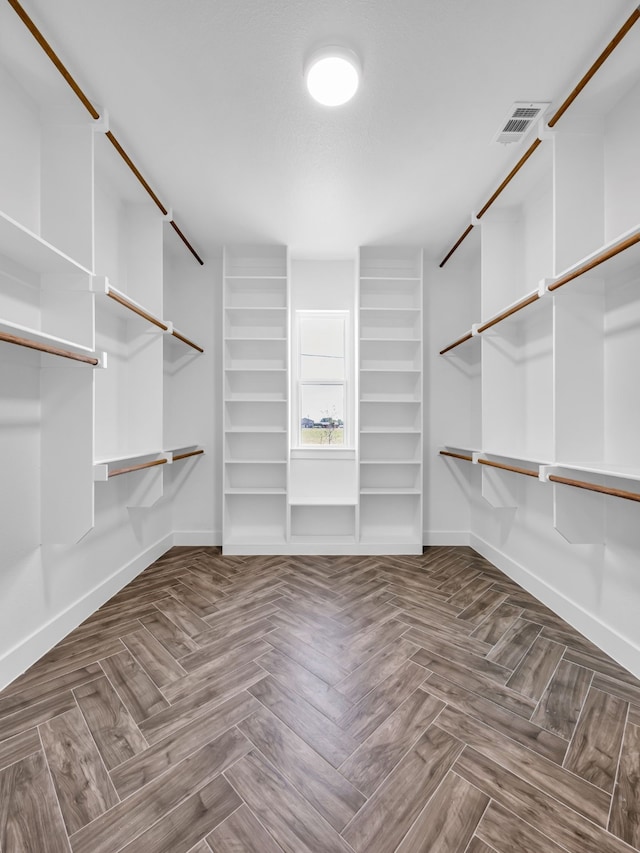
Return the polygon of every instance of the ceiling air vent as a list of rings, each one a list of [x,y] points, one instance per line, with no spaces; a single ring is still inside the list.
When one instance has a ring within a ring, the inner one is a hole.
[[[496,142],[507,144],[521,141],[544,113],[551,102],[517,102],[512,105],[506,118],[501,124],[501,128],[494,138]]]

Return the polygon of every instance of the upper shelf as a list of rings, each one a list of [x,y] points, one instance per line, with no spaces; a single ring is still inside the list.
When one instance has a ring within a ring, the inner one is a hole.
[[[0,253],[26,269],[39,274],[50,273],[78,273],[91,274],[91,271],[81,265],[5,214],[0,211]]]
[[[558,275],[544,283],[540,288],[507,307],[501,312],[482,324],[478,325],[461,337],[441,350],[439,354],[443,355],[516,314],[520,311],[539,301],[546,292],[553,293],[563,286],[593,271],[600,277],[612,278],[627,270],[640,265],[640,226],[637,226],[587,256]]]

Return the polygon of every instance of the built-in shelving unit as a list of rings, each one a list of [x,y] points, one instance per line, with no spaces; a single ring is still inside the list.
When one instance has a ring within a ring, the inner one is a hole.
[[[0,65],[0,102],[3,118],[0,140],[5,155],[0,163],[0,396],[3,478],[7,485],[0,500],[3,560],[40,562],[41,546],[76,544],[96,525],[95,490],[121,488],[107,483],[127,472],[128,494],[121,493],[126,506],[150,506],[162,496],[163,467],[174,462],[174,454],[161,448],[194,449],[206,438],[166,429],[163,409],[168,390],[162,367],[167,339],[184,349],[187,345],[176,338],[173,323],[163,318],[163,262],[166,222],[122,162],[116,162],[103,122],[95,122],[59,79],[60,87],[33,74],[22,79]],[[20,20],[9,17],[2,26],[24,28]],[[16,42],[31,35],[16,31]]]
[[[374,553],[422,553],[422,543],[422,254],[414,249],[362,247],[359,256],[359,445],[359,548]]]
[[[224,338],[223,395],[224,417],[223,547],[226,553],[268,553],[286,546],[288,535],[288,510],[287,506],[289,394],[288,353],[288,255],[285,247],[238,246],[224,248]]]
[[[637,166],[637,148],[640,138],[640,32],[636,24],[616,50],[616,61],[604,66],[572,106],[560,125],[544,131],[538,153],[512,180],[480,222],[480,238],[460,250],[460,262],[466,264],[479,315],[466,333],[440,350],[458,374],[464,368],[473,412],[469,431],[454,426],[445,456],[452,467],[470,460],[482,466],[482,494],[494,507],[519,505],[514,476],[524,473],[554,489],[554,527],[572,544],[602,544],[615,534],[605,520],[614,500],[640,501],[640,402],[637,366],[640,362],[640,173]]]

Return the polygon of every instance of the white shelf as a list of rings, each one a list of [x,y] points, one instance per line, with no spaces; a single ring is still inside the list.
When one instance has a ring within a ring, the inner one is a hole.
[[[226,458],[224,461],[225,465],[287,465],[287,459],[258,459]]]
[[[396,459],[390,459],[378,458],[376,459],[361,459],[360,464],[364,466],[370,465],[373,466],[382,466],[387,465],[391,466],[402,465],[413,465],[418,466],[422,464],[421,460],[411,459],[404,459],[400,458]]]
[[[236,488],[226,488],[224,492],[227,495],[258,495],[262,496],[267,495],[286,495],[286,488],[266,487],[238,487]]]
[[[93,349],[82,345],[74,341],[48,334],[35,329],[5,320],[0,319],[0,331],[16,336],[26,338],[40,344],[56,347],[61,349],[68,350],[80,355],[89,355],[104,360],[104,354],[98,353]]]
[[[0,254],[19,264],[24,268],[40,274],[52,273],[61,274],[78,273],[91,274],[91,271],[60,251],[37,235],[0,211]]]
[[[354,506],[358,504],[358,499],[355,494],[350,496],[289,496],[288,500],[289,506]]]
[[[264,433],[273,434],[286,434],[287,432],[286,428],[268,426],[262,427],[240,427],[234,426],[225,428],[225,433],[233,435],[234,434],[240,434],[244,435],[251,434],[260,434]]]
[[[408,488],[378,487],[379,488],[367,487],[361,487],[360,492],[363,495],[375,495],[379,496],[392,495],[410,495],[417,496],[421,495],[421,489],[417,488],[412,489]]]
[[[549,468],[566,470],[586,473],[590,473],[606,477],[611,477],[638,482],[640,482],[640,465],[636,466],[609,465],[605,463],[567,463],[558,461],[551,463],[543,463]]]
[[[374,435],[387,434],[391,435],[396,434],[407,435],[422,435],[421,430],[412,428],[392,427],[365,427],[360,429],[360,434],[369,434]]]

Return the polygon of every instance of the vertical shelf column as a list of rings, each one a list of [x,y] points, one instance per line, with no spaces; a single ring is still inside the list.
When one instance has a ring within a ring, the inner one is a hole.
[[[359,260],[359,325],[360,333],[359,408],[360,442],[359,489],[360,551],[375,553],[422,553],[422,407],[422,293],[423,279],[422,252],[416,249],[362,247]]]
[[[288,330],[289,326],[288,259],[286,246],[235,246],[224,248],[224,372],[223,381],[224,409],[223,548],[226,553],[280,553],[288,539],[287,499],[288,465]]]

